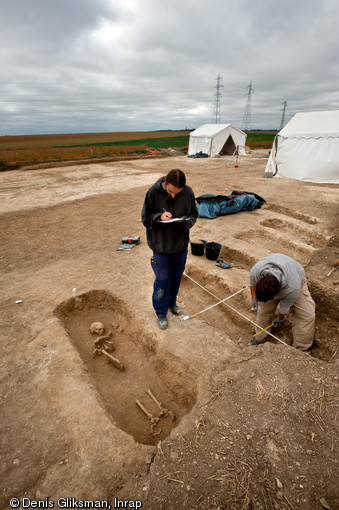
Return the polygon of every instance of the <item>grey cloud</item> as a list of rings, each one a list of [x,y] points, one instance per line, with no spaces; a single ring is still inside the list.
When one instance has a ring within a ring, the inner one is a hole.
[[[217,74],[222,76],[221,112],[223,122],[231,122],[241,127],[246,98],[246,87],[252,79],[254,91],[252,99],[252,127],[279,127],[282,103],[287,100],[289,117],[301,109],[339,109],[339,94],[335,86],[339,77],[337,54],[339,39],[336,23],[339,16],[339,5],[336,0],[311,0],[307,3],[288,0],[280,4],[265,0],[254,2],[250,0],[194,0],[161,2],[153,0],[60,0],[2,0],[0,11],[0,57],[3,64],[0,82],[0,135],[46,132],[111,131],[194,128],[203,123],[211,122]]]

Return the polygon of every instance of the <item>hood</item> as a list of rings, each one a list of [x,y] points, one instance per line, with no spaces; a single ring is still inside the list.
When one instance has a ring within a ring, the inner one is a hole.
[[[260,273],[262,276],[271,275],[275,277],[278,280],[280,287],[282,283],[283,273],[281,269],[274,265],[271,266],[263,269],[262,269]]]
[[[167,192],[164,188],[162,184],[165,178],[165,176],[162,176],[164,177],[160,177],[153,185],[153,188],[156,190],[167,194]]]

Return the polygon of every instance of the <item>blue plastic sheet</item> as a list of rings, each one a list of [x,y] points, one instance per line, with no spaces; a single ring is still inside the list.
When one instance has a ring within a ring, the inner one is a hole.
[[[218,195],[209,193],[196,198],[199,217],[210,219],[214,219],[218,216],[237,213],[241,211],[251,211],[260,207],[267,201],[255,193],[238,191],[234,190],[231,195]]]

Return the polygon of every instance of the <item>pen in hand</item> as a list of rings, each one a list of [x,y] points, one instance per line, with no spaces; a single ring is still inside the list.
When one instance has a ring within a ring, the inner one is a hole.
[[[162,215],[161,216],[162,221],[169,221],[167,220],[171,219],[172,215],[170,212],[166,211],[166,210],[164,207],[163,210],[164,211]]]

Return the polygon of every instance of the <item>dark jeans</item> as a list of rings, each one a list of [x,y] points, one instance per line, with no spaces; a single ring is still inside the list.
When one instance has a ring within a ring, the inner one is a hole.
[[[176,298],[179,290],[181,278],[184,271],[187,257],[187,248],[183,251],[176,254],[169,254],[153,253],[153,257],[151,259],[151,265],[156,277],[154,283],[152,301],[157,317],[166,317],[168,309],[176,305]]]

